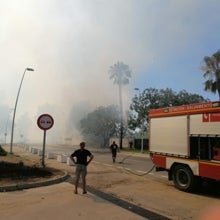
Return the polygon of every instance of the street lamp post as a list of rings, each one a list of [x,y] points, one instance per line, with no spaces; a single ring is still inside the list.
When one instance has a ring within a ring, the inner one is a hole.
[[[143,120],[142,118],[141,127],[141,153],[143,153],[143,149],[144,135],[144,127]],[[139,92],[139,99],[140,97],[140,89],[139,88],[135,88],[133,89]],[[139,111],[138,114],[140,113]]]
[[[9,109],[9,114],[6,122],[5,133],[5,146],[7,143],[7,139],[6,141],[7,137],[8,124],[10,116],[10,115],[13,109]]]
[[[26,68],[24,71],[20,84],[17,95],[15,104],[14,108],[13,117],[12,123],[11,136],[10,151],[11,154],[12,152],[13,142],[14,126],[16,112],[17,104],[21,88],[23,81],[26,71],[34,71],[34,69],[30,68]]]
[[[142,125],[141,136],[142,134],[141,143],[141,153],[144,153],[143,149],[144,135],[144,125],[142,120]]]

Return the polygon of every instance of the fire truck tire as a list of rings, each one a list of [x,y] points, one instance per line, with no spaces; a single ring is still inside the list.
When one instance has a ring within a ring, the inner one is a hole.
[[[176,188],[182,191],[191,192],[194,190],[197,184],[197,179],[193,174],[191,170],[187,166],[183,165],[178,165],[174,168],[173,172],[173,176],[174,184]]]

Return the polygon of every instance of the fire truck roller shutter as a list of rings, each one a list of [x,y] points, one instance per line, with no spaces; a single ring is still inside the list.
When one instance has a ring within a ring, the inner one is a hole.
[[[156,152],[164,153],[169,154],[173,154],[185,156],[188,156],[188,144],[187,140],[188,135],[187,130],[187,116],[174,116],[176,117],[153,118],[151,119],[150,124],[150,150]]]

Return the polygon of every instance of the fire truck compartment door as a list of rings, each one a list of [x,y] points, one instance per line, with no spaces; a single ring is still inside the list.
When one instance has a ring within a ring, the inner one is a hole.
[[[152,151],[162,153],[179,155],[188,156],[188,141],[187,116],[173,116],[175,117],[170,117],[152,118],[150,122],[150,151]]]

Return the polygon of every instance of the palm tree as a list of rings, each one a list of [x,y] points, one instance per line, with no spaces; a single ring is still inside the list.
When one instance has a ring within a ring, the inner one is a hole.
[[[109,75],[110,73],[110,79],[113,79],[113,83],[118,85],[119,91],[119,96],[120,114],[120,149],[122,149],[123,128],[123,110],[122,93],[122,86],[129,83],[129,79],[131,76],[131,71],[128,65],[127,65],[122,62],[118,62],[112,66],[110,66]]]
[[[211,56],[212,57],[205,56],[204,58],[205,66],[203,66],[202,65],[201,70],[204,71],[203,77],[205,78],[209,78],[204,82],[205,87],[204,88],[205,91],[209,91],[215,94],[217,90],[220,100],[220,97],[220,59],[220,50],[218,50],[218,51]]]

